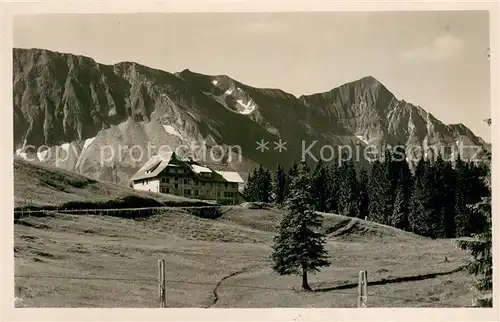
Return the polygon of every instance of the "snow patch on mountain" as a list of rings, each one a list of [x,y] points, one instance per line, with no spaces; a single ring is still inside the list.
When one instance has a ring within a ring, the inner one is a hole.
[[[93,138],[89,138],[85,140],[84,145],[82,151],[84,151],[92,144],[95,139],[95,137],[91,137]]]
[[[408,127],[409,133],[414,133],[416,131],[416,127],[413,121],[412,115],[410,113],[408,121]]]
[[[255,103],[251,100],[250,100],[246,103],[244,103],[244,101],[240,99],[241,100],[237,100],[237,103],[241,106],[243,107],[243,111],[239,111],[239,113],[246,115],[247,115],[253,112],[256,108]]]
[[[195,120],[199,121],[199,118],[194,115],[194,114],[189,111],[187,111],[185,112]]]
[[[218,81],[216,80],[212,80],[212,84],[216,86],[218,83]]]
[[[231,95],[233,93],[234,89],[232,88],[228,88],[225,92],[226,95]]]
[[[169,125],[163,125],[164,128],[166,132],[170,134],[178,137],[182,139],[183,137],[173,126]]]

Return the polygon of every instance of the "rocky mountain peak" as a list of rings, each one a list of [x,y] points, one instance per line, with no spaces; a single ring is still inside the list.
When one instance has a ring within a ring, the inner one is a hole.
[[[137,147],[145,152],[149,144],[174,148],[181,146],[187,149],[186,155],[201,156],[205,147],[221,146],[219,153],[226,153],[231,147],[238,146],[244,157],[228,163],[243,174],[258,163],[274,168],[277,162],[285,166],[301,158],[302,144],[317,143],[312,151],[317,156],[322,146],[405,144],[449,146],[459,141],[481,145],[485,143],[463,125],[445,125],[423,109],[395,97],[382,83],[372,76],[363,77],[325,92],[297,97],[279,89],[256,88],[237,81],[226,75],[204,75],[187,69],[174,74],[131,62],[123,62],[113,65],[98,64],[92,58],[37,49],[14,49],[13,89],[14,99],[14,144],[17,155],[27,155],[25,148],[30,145],[37,147],[44,145],[72,156],[63,161],[58,161],[60,166],[100,178],[111,178],[110,167],[102,165],[101,147],[106,146],[117,148],[124,145]],[[117,152],[110,162],[118,164],[123,181],[151,156],[145,153],[139,159],[126,153],[120,159]],[[279,152],[272,145],[280,139],[287,143],[286,150]],[[256,142],[269,141],[266,152],[256,151]],[[40,161],[45,154],[32,151]],[[53,154],[46,162],[56,162]]]

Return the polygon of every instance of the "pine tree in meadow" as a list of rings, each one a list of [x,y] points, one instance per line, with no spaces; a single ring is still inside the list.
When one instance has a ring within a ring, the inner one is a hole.
[[[316,164],[316,166],[312,174],[311,190],[311,194],[313,199],[314,205],[314,209],[321,212],[326,212],[327,210],[329,193],[328,180],[328,174],[327,169],[324,163],[320,159]]]
[[[286,194],[287,176],[282,166],[278,165],[274,180],[274,184],[273,189],[274,191],[275,201],[278,205],[282,205],[284,203]]]
[[[311,190],[310,175],[305,163],[300,163],[296,169],[296,174],[291,180],[290,191],[286,201],[287,210],[286,214],[282,218],[278,232],[274,239],[272,258],[273,262],[273,270],[282,275],[302,275],[302,289],[309,292],[311,289],[308,282],[308,273],[315,273],[322,267],[329,266],[328,255],[325,246],[326,241],[324,235],[319,231],[322,225],[322,217],[313,210],[313,203],[311,195]]]
[[[359,178],[358,182],[359,192],[358,201],[359,199],[358,206],[358,213],[357,217],[360,218],[364,219],[369,213],[369,200],[368,185],[369,179],[368,174],[365,168],[361,167],[359,174]]]

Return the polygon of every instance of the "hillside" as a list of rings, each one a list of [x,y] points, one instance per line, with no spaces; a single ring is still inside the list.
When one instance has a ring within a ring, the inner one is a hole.
[[[327,237],[327,248],[333,265],[310,277],[311,286],[317,291],[309,293],[296,292],[301,278],[292,276],[278,276],[272,271],[270,258],[272,241],[283,213],[281,209],[249,209],[243,206],[223,207],[222,216],[216,219],[206,219],[195,216],[182,207],[171,208],[133,219],[124,211],[123,216],[62,214],[55,211],[28,213],[14,221],[15,284],[18,307],[157,307],[157,260],[163,258],[166,262],[167,286],[167,302],[169,307],[356,307],[358,270],[368,270],[370,296],[368,302],[370,307],[445,307],[468,306],[472,297],[469,276],[459,270],[468,255],[454,246],[452,240],[429,239],[391,227],[355,218],[323,213],[323,230]],[[113,183],[102,182],[48,165],[31,163],[16,159],[14,165],[16,204],[22,207],[27,199],[31,205],[64,207],[70,201],[91,201],[97,205],[102,200],[122,200],[134,196],[138,204],[152,202],[177,206],[199,205],[198,201],[167,195],[140,193]]]
[[[113,65],[102,65],[91,58],[41,49],[13,49],[14,139],[15,155],[39,160],[100,179],[126,183],[128,178],[153,154],[163,147],[177,149],[180,154],[204,161],[225,163],[241,173],[244,178],[249,170],[259,164],[273,169],[278,161],[286,167],[302,157],[303,148],[312,145],[310,160],[318,157],[323,146],[331,147],[338,157],[338,146],[377,146],[401,144],[428,149],[432,147],[442,149],[445,155],[456,155],[460,145],[486,147],[485,142],[462,124],[446,125],[422,108],[399,99],[374,77],[366,77],[350,82],[324,93],[296,97],[279,89],[261,89],[244,84],[226,75],[204,75],[188,70],[172,73],[154,69],[132,62],[124,62]],[[270,142],[265,152],[256,151],[256,143],[262,140]],[[285,151],[277,152],[273,143],[281,140],[287,143]],[[461,158],[469,158],[476,152],[465,148]],[[235,146],[239,146],[243,156],[240,161]],[[329,151],[325,158],[331,158]]]
[[[98,209],[101,203],[113,201],[119,204],[121,200],[124,207],[158,206],[169,205],[202,205],[208,203],[197,200],[171,195],[153,193],[137,191],[125,186],[97,180],[43,163],[26,161],[20,158],[14,158],[14,207],[40,207],[53,206],[63,208],[70,202],[86,202],[89,208],[92,203]],[[126,204],[127,200],[131,199],[132,203]]]
[[[468,255],[457,249],[450,240],[432,240],[365,221],[329,214],[324,214],[324,228],[329,234],[327,245],[332,265],[309,279],[314,292],[298,292],[300,277],[276,275],[270,268],[271,242],[283,211],[275,209],[251,210],[235,207],[216,220],[198,218],[183,211],[171,211],[138,220],[104,216],[80,216],[54,213],[44,217],[27,217],[20,223],[14,225],[14,241],[17,307],[157,307],[157,260],[163,258],[166,262],[167,294],[167,307],[355,307],[357,298],[357,278],[359,270],[367,270],[369,278],[368,307],[454,307],[470,305],[471,291],[469,287],[470,277],[457,270]],[[345,229],[349,222],[356,229]]]

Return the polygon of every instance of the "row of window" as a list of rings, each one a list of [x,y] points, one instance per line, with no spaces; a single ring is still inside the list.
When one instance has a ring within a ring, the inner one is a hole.
[[[203,182],[205,181],[200,182],[189,178],[186,178],[182,180],[184,184],[191,184],[204,186],[206,185],[210,186],[214,186],[216,184],[213,182]],[[162,177],[161,179],[161,183],[164,184],[170,184],[170,178],[166,177]],[[174,183],[175,182],[179,181],[179,178],[175,177],[173,179]],[[224,187],[226,187],[226,188],[230,185],[227,183],[228,182],[224,183]],[[232,185],[233,187],[237,185],[233,183]]]
[[[216,186],[217,183],[211,182],[201,182],[200,185],[203,186],[208,186],[212,187]],[[161,178],[161,183],[164,184],[168,184],[170,183],[169,178]],[[190,179],[184,179],[184,184],[189,184],[193,181]],[[140,184],[144,186],[144,185],[149,184],[149,180],[145,180],[140,183]],[[179,188],[179,184],[175,182],[174,186],[175,190]],[[232,182],[230,188],[235,188],[237,184],[233,183]],[[229,183],[224,183],[224,187],[227,188],[229,187]],[[196,180],[193,185],[198,186],[198,182]],[[170,189],[166,187],[161,187],[161,189],[168,189],[166,190]],[[164,193],[168,193],[170,192],[166,192]],[[219,185],[222,186],[222,185],[223,184]],[[191,189],[186,189],[189,190]],[[194,190],[197,191],[199,190]],[[235,192],[230,192],[233,193]],[[227,196],[230,197],[232,196]]]
[[[170,167],[169,170],[170,173],[185,173],[185,169],[184,168],[180,168]]]
[[[189,173],[190,171],[184,168],[180,167],[169,167],[168,173]],[[212,173],[210,172],[203,172],[201,173],[198,174],[204,177],[211,177]]]
[[[232,197],[230,198],[238,196],[237,195],[237,192],[230,192],[226,191],[224,193],[219,191],[218,196],[221,196],[225,195],[223,196],[227,198]],[[192,192],[194,196],[199,196],[200,194],[199,190],[195,190],[193,191],[190,189],[184,189],[184,195],[192,195]],[[160,192],[163,193],[170,193],[170,188],[166,187],[160,187]]]

